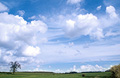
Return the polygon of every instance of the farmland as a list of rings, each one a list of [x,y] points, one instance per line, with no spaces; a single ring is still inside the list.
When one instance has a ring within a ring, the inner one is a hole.
[[[18,72],[14,74],[15,75],[8,73],[0,73],[0,78],[110,78],[111,74],[110,72],[106,72],[92,73],[81,73],[71,74],[67,74],[61,73],[63,74],[59,73],[60,74],[56,73],[42,73],[36,72],[38,73],[31,72],[27,73],[29,72],[24,73],[26,72],[22,73],[24,72]],[[85,74],[85,77],[82,77],[82,74]]]

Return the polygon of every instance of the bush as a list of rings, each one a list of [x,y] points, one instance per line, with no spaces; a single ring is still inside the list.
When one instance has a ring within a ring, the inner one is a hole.
[[[85,77],[85,74],[82,74],[82,77]]]
[[[112,77],[115,78],[120,78],[120,64],[118,65],[114,65],[116,66],[111,67],[110,71],[112,72]]]

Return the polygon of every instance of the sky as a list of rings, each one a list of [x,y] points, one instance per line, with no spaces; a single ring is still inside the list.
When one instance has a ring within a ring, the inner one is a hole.
[[[21,65],[22,69],[19,69],[19,71],[42,71],[63,72],[78,71],[76,72],[91,71],[103,71],[108,70],[111,66],[115,65],[120,64],[120,0],[0,0],[0,71],[9,71],[10,67],[9,63],[12,61],[18,61]]]

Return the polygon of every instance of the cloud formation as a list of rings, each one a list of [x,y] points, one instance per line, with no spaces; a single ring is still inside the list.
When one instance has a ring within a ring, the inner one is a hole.
[[[117,18],[118,16],[115,11],[115,8],[113,6],[109,6],[107,7],[106,8],[106,13],[108,13],[111,19],[112,18]]]
[[[100,10],[102,6],[101,5],[97,7],[97,10]]]
[[[78,64],[78,62],[83,62],[102,61],[107,61],[111,60],[114,61],[119,60],[119,57],[115,55],[120,55],[119,50],[120,52],[119,46],[120,46],[119,42],[120,36],[119,38],[120,33],[119,28],[120,23],[118,11],[118,7],[117,6],[116,10],[114,6],[109,6],[105,7],[102,3],[102,9],[99,13],[95,10],[99,10],[101,9],[101,5],[97,7],[93,5],[93,7],[97,8],[93,10],[94,9],[87,8],[90,7],[89,2],[83,2],[84,6],[80,5],[80,3],[85,0],[63,0],[58,1],[59,5],[53,4],[58,2],[57,1],[51,0],[49,5],[49,1],[47,6],[41,7],[41,5],[37,5],[35,4],[31,8],[31,4],[28,4],[29,7],[22,8],[20,6],[25,4],[24,3],[20,4],[18,0],[17,5],[14,1],[9,4],[6,2],[4,3],[10,6],[9,11],[8,13],[4,11],[8,11],[7,7],[1,3],[0,6],[4,6],[2,10],[0,10],[0,65],[8,64],[9,62],[13,61],[17,61],[23,64],[23,69],[34,70],[39,70],[43,68],[44,71],[44,67],[40,66],[43,62],[47,68],[54,69],[52,65],[58,63],[58,62],[63,63],[67,63],[69,67],[70,62],[73,66],[72,71],[78,71],[83,70],[81,71],[88,70],[86,71],[104,69],[102,66],[89,64],[80,66],[78,70],[77,66],[79,66],[72,63],[75,62]],[[55,69],[57,73],[58,72],[62,71],[63,72],[61,68],[56,67]],[[104,8],[106,8],[106,11],[103,11]],[[41,3],[39,0],[37,2]],[[48,7],[50,6],[52,2],[52,6]],[[29,14],[30,10],[32,12]],[[17,13],[18,15],[13,15]],[[28,67],[28,63],[29,65],[31,67]],[[47,64],[52,64],[50,65],[46,65]],[[20,8],[22,9],[21,11]],[[30,8],[32,9],[27,9]],[[34,10],[35,12],[32,11]],[[1,65],[0,68],[2,67]],[[67,5],[66,2],[67,1]]]
[[[84,35],[88,35],[94,38],[99,39],[104,37],[103,34],[102,30],[99,26],[99,21],[97,17],[92,14],[84,14],[86,15],[79,14],[81,15],[77,15],[75,20],[67,20],[66,23],[66,27],[65,31],[68,36],[71,37],[75,37]]]
[[[9,14],[5,12],[6,13],[0,13],[0,19],[1,17],[0,24],[0,30],[1,28],[0,34],[1,32],[0,37],[1,37],[0,42],[6,42],[14,40],[19,41],[19,40],[22,41],[20,40],[25,41],[30,40],[35,37],[38,32],[43,33],[45,33],[47,31],[47,27],[46,24],[39,20],[37,21],[31,21],[31,23],[27,23],[27,21],[25,21],[22,17],[11,15],[9,15]],[[9,21],[10,20],[12,21]]]
[[[5,11],[9,10],[8,9],[5,5],[0,2],[0,12]]]
[[[83,71],[104,71],[108,69],[102,67],[102,66],[97,65],[93,66],[95,65],[82,65],[81,67],[80,65],[80,70]]]
[[[27,46],[25,50],[23,52],[24,55],[29,56],[35,56],[39,54],[40,54],[40,48],[39,47]]]
[[[119,24],[120,18],[119,20],[119,16],[116,12],[115,8],[113,6],[110,6],[106,7],[106,15],[102,16],[99,16],[99,17],[91,13],[83,14],[75,14],[70,17],[64,16],[64,18],[68,18],[64,21],[66,21],[66,25],[63,25],[64,29],[66,35],[71,38],[83,36],[88,36],[92,39],[97,39],[99,40],[105,38],[106,31],[105,30],[105,29],[109,29],[108,28],[113,26],[117,24]],[[114,21],[115,20],[117,21]]]
[[[4,61],[9,62],[15,60],[16,56],[17,56],[20,58],[16,60],[19,60],[20,59],[25,61],[22,57],[24,56],[22,55],[29,56],[37,56],[40,52],[40,47],[37,46],[38,43],[39,45],[42,39],[42,42],[44,38],[37,38],[42,34],[44,34],[47,30],[47,25],[41,21],[39,20],[36,21],[34,20],[30,22],[25,21],[23,18],[17,15],[16,16],[11,14],[9,14],[7,12],[1,13],[0,14],[0,19],[1,17],[0,22],[0,47],[2,48],[0,54],[2,53],[3,56],[2,57]],[[24,59],[29,59],[27,58],[26,58]]]
[[[74,66],[68,70],[67,69],[68,72],[73,71],[80,72],[84,72],[97,71],[104,71],[108,69],[109,68],[105,68],[101,66],[96,64],[97,65],[92,65],[88,64],[86,65],[82,65],[78,67],[76,65],[72,65]]]

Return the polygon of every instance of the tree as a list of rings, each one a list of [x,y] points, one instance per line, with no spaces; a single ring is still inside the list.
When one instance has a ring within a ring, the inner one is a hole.
[[[17,70],[19,67],[21,70],[21,65],[16,61],[14,62],[10,62],[11,67],[9,68],[12,70],[9,70],[13,72],[13,75]]]
[[[111,67],[110,71],[112,72],[112,77],[115,78],[120,78],[120,64],[118,65],[114,65],[116,66]]]

